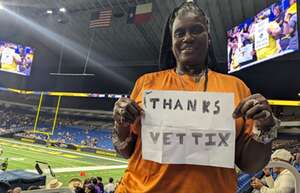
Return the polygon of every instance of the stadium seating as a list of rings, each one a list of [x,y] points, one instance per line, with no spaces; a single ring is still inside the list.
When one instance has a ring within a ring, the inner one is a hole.
[[[80,144],[91,147],[96,147],[108,150],[114,150],[111,140],[111,130],[107,129],[100,129],[96,128],[92,129],[83,129],[87,126],[73,126],[77,125],[79,120],[74,117],[69,116],[65,118],[60,118],[59,122],[58,127],[51,138],[53,140],[64,141],[64,143],[76,144]],[[34,134],[29,132],[23,133],[18,133],[25,131],[33,129],[33,124],[35,120],[35,115],[30,112],[23,109],[14,108],[10,107],[0,106],[0,111],[2,112],[2,116],[0,118],[0,135],[3,135],[9,133],[17,133],[16,136],[21,136],[38,139],[47,140],[47,135],[36,133]],[[51,116],[45,116],[40,118],[37,130],[42,132],[51,133],[53,121]],[[103,126],[108,125],[108,122],[103,122]],[[85,124],[89,125],[88,120]]]
[[[83,145],[91,146],[95,145],[96,148],[97,147],[109,150],[114,150],[111,139],[111,131],[105,130],[96,130],[98,129],[91,130],[87,130],[77,127],[63,127],[56,129],[51,139],[56,140],[61,140],[63,139],[65,143],[82,144],[82,142],[88,142]],[[95,139],[97,139],[95,144],[91,142]]]
[[[263,172],[261,171],[254,175],[252,175],[245,173],[241,173],[238,177],[237,189],[237,193],[243,193],[248,192],[252,189],[250,185],[251,179],[251,178],[255,176],[255,177],[260,178],[263,176]]]

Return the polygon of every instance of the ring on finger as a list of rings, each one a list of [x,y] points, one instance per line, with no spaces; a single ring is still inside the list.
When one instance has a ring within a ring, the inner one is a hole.
[[[271,112],[267,110],[263,110],[263,111],[265,114],[265,118],[267,118],[271,116]]]
[[[258,100],[254,99],[253,100],[253,106],[254,106],[260,103]]]

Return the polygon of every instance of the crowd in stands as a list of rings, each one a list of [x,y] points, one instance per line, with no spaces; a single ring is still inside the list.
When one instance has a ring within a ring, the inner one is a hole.
[[[63,143],[67,143],[78,144],[85,146],[91,147],[95,148],[98,147],[109,150],[113,150],[113,147],[111,141],[111,132],[110,130],[96,129],[98,128],[89,129],[85,129],[74,127],[66,127],[62,128],[62,127],[56,130],[51,138],[51,139],[59,141]]]
[[[277,139],[273,141],[272,146],[273,149],[285,148],[289,149],[293,152],[292,148],[294,147],[298,147],[296,146],[300,147],[300,141],[296,139]]]
[[[13,109],[7,108],[5,108],[2,104],[0,107],[0,114],[1,112],[0,121],[0,134],[9,133],[14,132],[19,129],[24,130],[26,130],[26,128],[32,127],[34,122],[34,117],[32,116],[27,115],[11,110]]]
[[[296,106],[284,107],[284,108],[281,106],[273,106],[273,112],[275,113],[276,117],[280,118],[281,121],[300,121],[300,108]]]
[[[50,138],[50,140],[54,140],[60,143],[74,144],[79,145],[95,148],[103,148],[109,150],[113,150],[111,139],[111,132],[110,128],[113,123],[97,121],[92,120],[92,121],[86,119],[82,117],[79,118],[75,116],[74,117],[70,116],[58,116],[57,125],[53,134]],[[29,138],[33,139],[48,140],[49,135],[38,133],[33,133],[32,131],[34,127],[35,118],[35,114],[32,112],[26,111],[26,109],[19,109],[15,107],[0,105],[0,112],[3,114],[0,118],[0,135],[11,133],[14,133],[14,136]],[[52,133],[53,119],[53,114],[49,113],[50,114],[43,113],[43,116],[40,116],[38,122],[37,129],[39,132]]]
[[[96,129],[84,129],[76,127],[62,127],[55,130],[54,134],[50,136],[50,140],[58,142],[60,144],[68,144],[79,145],[94,148],[100,148],[112,151],[114,150],[113,147],[111,139],[111,132],[110,130]],[[39,133],[35,133],[32,131],[27,131],[23,132],[15,133],[14,136],[19,137],[34,139],[38,139],[48,141],[48,139],[49,135]],[[45,130],[42,131],[46,132]]]
[[[47,135],[40,134],[31,132],[24,132],[20,133],[17,133],[13,136],[17,136],[27,138],[34,139],[47,140]]]
[[[16,133],[14,132],[29,130],[33,128],[34,127],[35,119],[35,114],[31,113],[30,112],[23,109],[18,108],[14,107],[7,107],[4,105],[0,105],[0,114],[1,112],[0,121],[0,135],[11,133]],[[42,125],[50,125],[52,124],[52,120],[48,117],[44,116],[39,118],[39,124]]]

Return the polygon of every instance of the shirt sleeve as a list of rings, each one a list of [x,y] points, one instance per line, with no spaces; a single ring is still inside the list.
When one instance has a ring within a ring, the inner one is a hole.
[[[137,98],[141,95],[142,91],[142,89],[144,82],[144,78],[145,80],[144,76],[141,76],[136,82],[134,87],[131,93],[130,98],[135,101],[137,101]]]
[[[143,87],[145,76],[141,76],[136,82],[133,90],[130,96],[130,99],[134,100],[140,107],[142,106],[142,102],[141,97],[142,99],[142,93]],[[132,125],[131,126],[131,132],[137,135],[141,132],[140,131],[141,123],[140,122],[136,122]]]

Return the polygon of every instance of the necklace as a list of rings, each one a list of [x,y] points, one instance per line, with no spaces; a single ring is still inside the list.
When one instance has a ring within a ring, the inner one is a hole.
[[[194,90],[199,91],[200,91],[200,85],[201,79],[204,73],[205,72],[200,72],[202,73],[193,76],[194,81],[196,85],[195,87],[196,89]],[[185,89],[184,82],[183,78],[181,77],[185,75],[184,74],[180,72],[179,73],[176,69],[176,72],[179,78],[182,89],[183,90],[188,90],[186,89]]]

